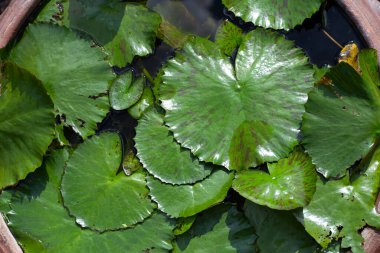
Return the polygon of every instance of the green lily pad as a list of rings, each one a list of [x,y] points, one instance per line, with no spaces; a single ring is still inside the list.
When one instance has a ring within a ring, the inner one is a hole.
[[[304,227],[296,219],[290,211],[278,211],[246,201],[244,208],[244,212],[246,216],[251,223],[258,237],[256,244],[260,253],[316,253],[317,244],[310,235],[306,232]]]
[[[61,189],[65,205],[69,211],[76,219],[78,224],[84,227],[89,227],[100,231],[117,229],[130,226],[142,221],[153,213],[154,206],[148,196],[149,191],[146,186],[145,175],[143,172],[135,172],[131,176],[127,176],[123,173],[117,173],[122,159],[122,150],[120,137],[115,133],[104,133],[99,136],[95,136],[83,143],[72,155],[67,163],[67,167],[63,176]]]
[[[347,175],[342,180],[329,181],[325,183],[319,179],[317,183],[317,188],[312,200],[308,206],[304,208],[303,212],[305,228],[312,237],[323,247],[327,247],[330,242],[342,238],[342,247],[347,248],[351,247],[353,253],[364,252],[362,245],[363,239],[358,231],[366,225],[368,225],[376,228],[380,228],[380,216],[375,210],[375,203],[380,183],[380,149],[377,149],[373,155],[371,161],[367,164],[365,172],[362,172],[360,176],[352,179]]]
[[[136,103],[128,109],[128,113],[134,118],[136,119],[140,119],[146,111],[154,105],[154,95],[152,89],[149,87],[145,87],[142,95],[137,103]]]
[[[109,104],[107,94],[108,86],[108,82],[114,78],[110,68],[103,59],[106,56],[99,49],[91,48],[89,43],[80,39],[72,32],[66,28],[48,24],[34,24],[28,26],[21,40],[12,51],[10,56],[10,60],[35,75],[43,84],[54,103],[56,113],[65,116],[65,124],[70,126],[77,132],[84,137],[94,134],[98,122],[102,120],[109,110]]]
[[[236,49],[240,46],[243,40],[244,35],[243,34],[243,30],[227,20],[225,20],[219,27],[216,34],[215,39],[215,41],[226,55],[231,56],[235,50]]]
[[[279,160],[278,163],[268,164],[269,174],[259,170],[246,170],[238,173],[233,183],[233,188],[242,196],[258,204],[267,206],[273,209],[288,210],[306,206],[310,201],[315,191],[316,186],[317,174],[309,156],[302,151],[298,149],[290,154],[289,158]]]
[[[172,231],[175,225],[174,221],[169,219],[161,213],[156,213],[142,223],[128,229],[101,233],[95,232],[88,229],[82,229],[76,224],[74,219],[68,215],[66,210],[62,205],[59,189],[60,181],[65,162],[68,158],[68,152],[65,150],[56,150],[46,160],[45,167],[38,169],[35,173],[31,175],[14,190],[9,192],[13,193],[10,205],[13,210],[6,214],[9,220],[8,225],[18,241],[21,245],[26,253],[38,253],[42,252],[53,253],[92,252],[96,253],[113,252],[141,252],[154,248],[155,250],[165,252],[171,250]]]
[[[305,138],[303,141],[307,151],[311,157],[313,162],[317,167],[318,171],[326,177],[332,177],[343,176],[348,167],[368,153],[380,131],[380,93],[378,89],[376,81],[372,79],[373,76],[367,71],[363,71],[363,76],[360,76],[351,66],[346,63],[341,63],[333,68],[327,73],[327,77],[331,80],[332,85],[320,85],[313,91],[309,95],[309,100],[306,106],[306,111],[303,122],[302,129]],[[361,60],[364,55],[371,51],[364,50],[358,55]],[[372,58],[372,64],[376,64],[376,58]]]
[[[165,122],[183,147],[188,148],[202,161],[211,162],[232,169],[243,169],[270,161],[276,161],[288,155],[298,141],[299,127],[307,98],[307,94],[313,85],[313,70],[308,64],[304,53],[291,42],[271,31],[256,29],[245,36],[237,54],[235,65],[231,65],[230,58],[222,53],[216,44],[205,39],[197,38],[186,44],[181,52],[173,59],[168,62],[160,89],[160,97],[163,107],[166,111]]]
[[[222,201],[226,197],[227,193],[231,186],[233,177],[233,173],[229,173],[222,170],[218,170],[214,172],[207,178],[202,181],[198,182],[193,185],[178,185],[164,184],[159,180],[152,177],[148,177],[148,186],[150,190],[150,195],[154,201],[158,203],[158,208],[172,217],[188,217],[196,214]]]
[[[306,1],[302,0],[260,0],[222,0],[224,5],[237,16],[248,22],[252,22],[256,25],[267,28],[282,29],[288,30],[302,23],[306,18],[310,18],[314,13],[318,11],[324,0],[310,0]]]
[[[138,102],[143,93],[145,80],[144,78],[140,78],[132,82],[132,72],[130,71],[125,74],[116,78],[110,88],[109,95],[110,103],[113,109],[118,110],[125,110],[133,105]]]
[[[65,26],[69,26],[68,14],[69,0],[49,0],[39,13],[35,21],[38,22],[47,22]]]
[[[174,244],[174,253],[181,252],[189,252],[187,253],[199,252],[238,253],[249,253],[256,252],[254,244],[257,236],[254,234],[254,230],[242,213],[239,212],[234,206],[224,205],[219,205],[208,210],[203,213],[198,215],[196,221],[189,231],[177,238]]]
[[[26,71],[11,64],[6,64],[0,85],[0,185],[0,189],[16,183],[20,180],[25,178],[27,174],[33,171],[41,165],[43,156],[54,137],[54,120],[53,104],[42,85],[36,78]]]
[[[176,236],[180,235],[186,232],[191,228],[195,221],[197,216],[195,215],[193,216],[181,218],[178,218],[177,221],[177,225],[175,229],[173,231]],[[1,204],[0,202],[0,206],[1,208]]]
[[[168,128],[164,125],[163,116],[153,110],[149,110],[139,121],[139,123],[136,129],[136,137],[134,138],[136,143],[137,155],[144,166],[149,172],[151,174],[165,183],[176,184],[190,184],[203,179],[211,173],[212,168],[199,163],[197,159],[191,155],[190,151],[182,148],[180,146],[174,139],[170,133]]]
[[[110,56],[109,60],[112,65],[122,67],[132,62],[134,56],[144,56],[152,53],[156,37],[157,30],[161,21],[160,15],[149,10],[144,5],[133,3],[127,3],[117,0],[98,0],[94,1],[80,0],[71,0],[69,11],[70,26],[75,29],[85,32],[92,36],[96,42],[105,47]]]

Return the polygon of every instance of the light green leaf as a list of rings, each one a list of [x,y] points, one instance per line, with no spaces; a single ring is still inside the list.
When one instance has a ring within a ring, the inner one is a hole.
[[[306,18],[310,18],[315,12],[317,12],[324,0],[309,0],[307,1],[301,0],[232,0],[222,0],[224,5],[237,16],[248,22],[252,22],[256,25],[267,28],[282,29],[288,30],[295,27],[296,25],[300,25]]]
[[[68,14],[69,0],[49,0],[42,9],[39,13],[35,21],[38,22],[47,22],[56,24],[64,26],[69,26]]]
[[[150,87],[146,87],[145,86],[144,91],[138,102],[128,109],[128,113],[134,118],[136,119],[140,119],[146,111],[154,105],[154,96],[152,91]]]
[[[86,141],[75,150],[68,162],[62,181],[61,189],[65,205],[68,209],[71,215],[75,217],[78,224],[84,227],[89,227],[98,231],[113,230],[133,225],[144,220],[153,212],[154,206],[148,196],[149,191],[146,185],[145,174],[141,172],[135,172],[132,176],[127,176],[123,173],[117,173],[122,159],[122,150],[120,137],[115,133],[104,133],[99,136],[95,136]]]
[[[260,29],[256,29],[246,35],[238,52],[235,64],[231,64],[230,59],[221,52],[216,44],[205,39],[197,38],[186,44],[183,50],[173,59],[168,62],[160,89],[162,105],[166,111],[165,122],[183,147],[188,148],[202,161],[211,162],[232,169],[243,169],[270,161],[275,161],[287,156],[297,143],[298,130],[306,101],[308,92],[313,84],[312,71],[303,52],[283,37],[272,32]]]
[[[140,98],[142,96],[145,84],[145,79],[141,77],[134,81],[132,81],[132,72],[130,71],[125,74],[116,78],[110,88],[109,95],[110,103],[113,109],[118,110],[124,110],[130,107],[136,103]]]
[[[130,229],[99,233],[86,229],[81,229],[69,215],[66,210],[62,205],[59,190],[60,179],[63,171],[64,164],[68,157],[68,152],[65,150],[58,150],[53,153],[47,158],[45,167],[38,169],[35,173],[31,175],[14,190],[11,204],[12,210],[7,215],[10,221],[8,225],[26,253],[38,253],[43,252],[54,253],[58,252],[62,253],[85,252],[99,253],[110,252],[140,252],[150,249],[160,250],[164,252],[171,250],[172,231],[175,223],[160,213],[154,214],[143,222]],[[39,243],[39,250],[36,249],[36,243]]]
[[[254,228],[258,238],[256,244],[260,253],[312,253],[316,252],[317,244],[307,233],[304,228],[295,218],[291,212],[287,211],[278,211],[246,201],[244,208],[244,212]]]
[[[344,175],[347,168],[366,154],[373,144],[376,137],[380,131],[380,94],[377,85],[370,74],[364,70],[362,78],[352,67],[345,63],[341,63],[333,68],[327,73],[327,77],[331,80],[332,85],[321,85],[309,94],[309,100],[306,106],[306,111],[303,122],[302,129],[304,136],[304,143],[307,151],[311,157],[313,162],[317,167],[318,171],[326,177],[335,177]],[[360,53],[359,59],[368,51],[364,50]]]
[[[10,60],[35,75],[44,85],[54,104],[57,114],[64,115],[66,119],[65,124],[70,126],[83,137],[86,137],[93,134],[98,122],[102,120],[109,110],[109,104],[107,94],[108,86],[108,82],[114,78],[110,68],[103,59],[105,55],[98,49],[91,48],[89,43],[80,39],[72,32],[65,28],[48,24],[36,24],[28,26],[21,40],[12,51],[10,56]]]
[[[53,103],[46,93],[46,91],[38,80],[28,72],[11,64],[7,64],[0,76],[3,75],[0,81],[0,184],[0,189],[16,183],[20,180],[25,178],[28,173],[33,171],[41,165],[43,156],[54,137],[54,122]]]
[[[140,120],[136,129],[135,146],[137,150],[137,155],[144,166],[153,176],[159,179],[163,182],[173,184],[190,184],[203,179],[211,173],[212,168],[199,163],[197,159],[193,157],[189,150],[181,148],[170,133],[168,128],[164,125],[163,116],[153,110],[149,110]]]
[[[366,171],[361,173],[360,177],[353,178],[351,181],[348,175],[342,179],[329,181],[325,183],[318,179],[316,191],[312,200],[308,206],[304,208],[303,212],[305,228],[315,239],[322,247],[327,247],[330,242],[342,238],[342,247],[347,248],[351,247],[352,253],[364,252],[361,244],[363,240],[359,232],[366,224],[376,228],[380,228],[380,216],[375,209],[375,203],[380,183],[380,149],[377,149],[373,155],[371,160],[366,166]]]
[[[148,186],[150,189],[150,195],[154,201],[158,203],[158,208],[162,211],[173,217],[188,217],[196,214],[222,201],[226,197],[227,193],[231,186],[233,177],[233,173],[229,173],[222,170],[218,170],[214,172],[207,178],[202,181],[198,182],[193,185],[175,185],[165,184],[158,180],[148,176]]]
[[[85,32],[92,36],[96,42],[105,47],[110,56],[109,60],[112,65],[122,67],[132,62],[134,56],[144,56],[152,53],[155,41],[156,35],[161,19],[159,15],[149,10],[145,6],[134,3],[127,3],[117,0],[98,0],[94,1],[80,0],[71,0],[70,3],[69,15],[71,27]]]
[[[289,157],[279,160],[278,163],[268,164],[269,174],[259,170],[247,170],[239,172],[233,182],[233,188],[242,196],[258,204],[267,206],[273,209],[288,210],[306,206],[310,201],[315,191],[317,176],[314,165],[311,163],[311,159],[301,149],[296,149]]]
[[[234,50],[238,48],[241,44],[243,40],[243,30],[227,20],[224,20],[219,27],[216,33],[215,41],[226,55],[230,56],[233,54]]]
[[[208,210],[198,216],[194,224],[189,231],[177,238],[174,244],[174,253],[183,252],[193,253],[197,252],[202,253],[214,252],[223,253],[249,253],[256,252],[254,244],[257,236],[254,234],[254,230],[250,225],[242,213],[239,212],[234,206],[224,205],[220,205]]]

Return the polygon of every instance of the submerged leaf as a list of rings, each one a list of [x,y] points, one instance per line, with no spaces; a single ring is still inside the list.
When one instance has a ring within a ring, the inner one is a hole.
[[[238,48],[241,44],[243,40],[243,30],[227,20],[225,20],[219,27],[216,34],[215,41],[226,55],[230,56],[233,54],[234,50]]]
[[[218,205],[198,215],[196,220],[190,230],[176,239],[173,252],[175,253],[182,252],[192,253],[197,252],[239,253],[250,253],[255,252],[255,248],[254,244],[256,237],[252,228],[242,213],[239,212],[234,206],[224,205]]]
[[[258,170],[246,170],[238,173],[233,183],[233,188],[242,196],[258,204],[267,206],[274,209],[287,210],[305,206],[309,203],[315,191],[315,186],[317,178],[317,175],[315,171],[315,166],[311,163],[311,159],[302,150],[296,150],[287,158],[279,160],[278,163],[268,164],[269,175],[268,173]]]
[[[127,176],[123,173],[117,173],[122,159],[122,150],[120,137],[115,133],[104,133],[99,136],[95,136],[86,141],[75,150],[67,163],[67,167],[63,176],[61,189],[65,206],[67,207],[71,215],[75,217],[79,225],[101,231],[118,229],[133,225],[144,220],[153,212],[154,206],[148,196],[149,191],[146,186],[145,175],[143,172],[135,172],[132,176]]]
[[[134,118],[136,119],[140,119],[147,110],[153,106],[154,102],[154,96],[151,88],[149,87],[145,87],[142,95],[137,103],[136,103],[131,107],[128,109],[128,113]]]
[[[204,39],[196,38],[185,45],[183,51],[170,61],[164,71],[163,82],[160,88],[162,106],[166,110],[165,121],[176,138],[182,146],[188,148],[202,161],[211,162],[232,169],[244,169],[269,161],[275,161],[287,156],[296,144],[299,126],[307,98],[307,94],[313,84],[312,71],[303,52],[283,37],[272,32],[260,29],[256,29],[245,36],[237,54],[235,66],[231,64],[230,59],[221,52],[216,44]]]
[[[54,137],[54,121],[53,104],[42,85],[36,78],[26,71],[11,64],[6,64],[3,75],[0,81],[0,176],[0,189],[16,183],[20,180],[25,178],[28,173],[33,171],[41,165],[43,156]]]
[[[80,39],[72,32],[65,28],[53,25],[44,24],[29,25],[21,40],[12,51],[10,56],[10,60],[34,74],[43,84],[54,103],[57,114],[64,115],[65,119],[65,124],[70,126],[84,138],[94,133],[98,122],[102,120],[109,110],[109,104],[107,94],[108,86],[108,82],[114,78],[110,68],[103,59],[105,55],[98,49],[91,48],[89,43]]]
[[[136,129],[135,146],[137,150],[137,154],[145,169],[146,169],[155,177],[166,183],[175,184],[190,184],[203,179],[211,173],[211,167],[200,164],[198,160],[192,156],[189,150],[182,149],[170,133],[168,128],[164,125],[163,116],[153,110],[149,110],[139,121],[139,123]]]
[[[302,130],[305,137],[303,141],[307,150],[318,170],[326,177],[333,177],[345,175],[345,170],[357,160],[361,158],[369,151],[380,131],[380,93],[378,89],[376,81],[370,73],[364,70],[362,77],[351,67],[346,63],[341,63],[333,68],[327,73],[327,77],[331,80],[332,85],[319,85],[315,90],[310,93],[302,126]],[[359,59],[371,52],[364,49],[360,54]]]
[[[141,252],[152,248],[163,251],[168,251],[171,249],[172,231],[174,228],[174,222],[161,213],[156,213],[142,223],[137,225],[133,228],[123,230],[99,233],[86,229],[81,229],[75,222],[73,218],[69,216],[66,210],[62,205],[59,190],[60,180],[65,162],[68,158],[68,152],[65,150],[57,150],[48,157],[44,167],[39,169],[35,173],[31,175],[14,190],[10,191],[13,195],[11,202],[12,211],[6,214],[10,221],[8,225],[18,241],[21,245],[26,253],[39,253],[43,252],[52,253],[58,252],[62,253],[85,252],[99,253],[110,252]]]
[[[194,215],[222,201],[226,197],[227,193],[231,186],[233,177],[233,173],[229,173],[222,170],[218,170],[214,172],[207,178],[202,181],[198,182],[193,185],[175,185],[165,184],[152,177],[148,177],[148,186],[150,189],[150,195],[154,201],[158,203],[158,208],[162,211],[173,217],[186,217]]]
[[[310,18],[315,12],[317,12],[324,0],[273,0],[222,0],[224,5],[237,16],[248,22],[252,22],[256,25],[267,28],[282,29],[288,30],[295,27],[296,25],[300,25],[306,18]]]
[[[376,213],[375,207],[375,203],[380,183],[380,149],[377,149],[373,155],[371,160],[367,166],[366,171],[362,173],[359,177],[352,179],[347,174],[342,180],[329,181],[325,183],[319,179],[317,183],[317,188],[313,198],[309,205],[303,209],[304,222],[306,229],[315,239],[320,244],[325,247],[334,240],[342,238],[342,248],[350,248],[354,253],[363,252],[362,243],[363,239],[358,231],[366,225],[380,228],[380,215]]]
[[[258,237],[256,244],[260,253],[315,253],[317,247],[317,243],[307,233],[304,228],[295,218],[291,212],[285,211],[278,211],[246,201],[244,208],[245,215],[251,223]]]

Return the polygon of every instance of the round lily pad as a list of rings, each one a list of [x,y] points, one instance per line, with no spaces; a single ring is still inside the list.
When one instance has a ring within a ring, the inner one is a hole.
[[[235,64],[231,64],[230,58],[223,54],[216,44],[205,39],[195,38],[184,46],[183,50],[173,59],[169,61],[164,71],[163,82],[160,88],[160,97],[163,107],[166,111],[165,122],[183,147],[189,148],[200,160],[224,166],[230,169],[243,169],[270,161],[276,161],[287,156],[298,142],[297,137],[307,97],[307,93],[313,87],[313,72],[302,50],[294,47],[294,43],[273,32],[261,29],[256,29],[245,36],[238,51]]]
[[[150,200],[148,196],[149,191],[146,185],[145,174],[140,171],[134,173],[130,176],[126,176],[123,172],[117,174],[122,159],[121,140],[117,133],[104,133],[99,136],[95,136],[86,141],[76,149],[67,163],[67,167],[63,176],[61,189],[65,205],[72,215],[76,217],[77,223],[83,227],[89,227],[100,231],[123,228],[130,226],[142,221],[150,215],[154,209],[154,205]]]
[[[288,210],[306,206],[310,201],[315,191],[315,186],[317,178],[317,174],[309,156],[300,150],[296,150],[287,158],[279,160],[278,163],[268,164],[269,174],[259,170],[246,170],[238,173],[233,183],[233,188],[242,196],[252,201],[261,205],[265,205],[273,209]]]
[[[54,117],[53,104],[42,85],[35,77],[26,71],[12,64],[6,64],[3,75],[0,81],[0,184],[0,189],[13,184],[17,183],[20,179],[24,179],[28,173],[33,171],[41,165],[43,156],[54,137]]]
[[[153,110],[149,110],[140,120],[136,129],[135,146],[137,150],[137,155],[144,166],[153,176],[159,179],[163,182],[173,184],[190,184],[203,179],[211,173],[212,168],[199,163],[198,158],[193,157],[189,150],[181,148],[170,133],[168,128],[164,125],[163,116]]]
[[[252,22],[256,25],[267,28],[282,29],[288,30],[302,23],[306,18],[310,18],[315,12],[317,12],[324,0],[310,0],[306,1],[302,0],[222,0],[224,5],[237,16],[248,22]]]

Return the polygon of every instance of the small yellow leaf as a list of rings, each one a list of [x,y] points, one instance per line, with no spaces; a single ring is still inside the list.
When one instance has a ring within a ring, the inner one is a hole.
[[[357,45],[353,41],[345,46],[344,47],[341,51],[339,55],[339,63],[341,62],[345,62],[349,64],[351,66],[359,73],[360,73],[360,70],[358,62],[359,49]]]

